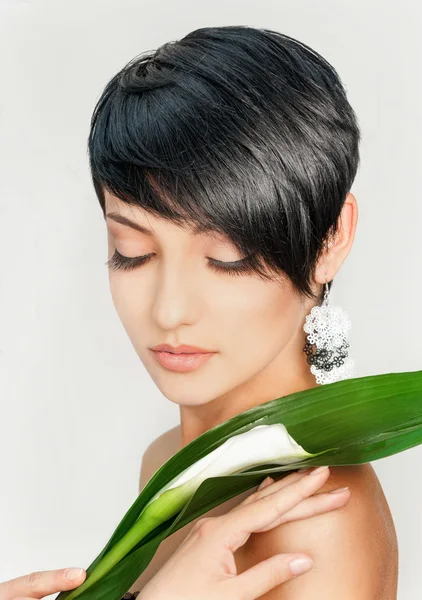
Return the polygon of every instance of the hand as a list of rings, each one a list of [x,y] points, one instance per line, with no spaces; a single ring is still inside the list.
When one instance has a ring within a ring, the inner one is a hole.
[[[267,531],[280,524],[324,513],[344,506],[350,499],[350,489],[337,493],[321,493],[311,497],[328,479],[329,467],[314,475],[315,469],[293,472],[275,482],[270,477],[263,481],[257,490],[226,514],[216,517],[202,518],[196,523],[182,543],[159,571],[151,578],[138,595],[137,600],[188,600],[255,600],[273,588],[312,568],[312,564],[297,573],[292,570],[292,559],[309,558],[305,553],[277,554],[238,575],[233,553],[247,541],[251,533]]]
[[[84,569],[75,579],[67,579],[66,575],[69,575],[69,571],[73,571],[73,569],[61,569],[39,572],[35,572],[0,583],[0,600],[25,600],[40,599],[44,597],[58,592],[70,590],[80,586],[86,580],[86,572]]]

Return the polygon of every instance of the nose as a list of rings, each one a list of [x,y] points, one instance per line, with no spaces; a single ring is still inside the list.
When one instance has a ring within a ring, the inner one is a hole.
[[[174,260],[165,265],[164,260],[157,272],[157,278],[154,293],[152,312],[152,316],[158,327],[164,330],[172,330],[176,329],[182,325],[192,324],[199,318],[200,310],[200,300],[199,296],[200,292],[198,282],[192,271],[186,263],[182,264],[176,264]]]

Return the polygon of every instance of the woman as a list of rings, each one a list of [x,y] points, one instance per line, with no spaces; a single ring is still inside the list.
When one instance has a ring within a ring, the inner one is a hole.
[[[202,433],[233,416],[272,399],[317,386],[306,351],[304,322],[312,307],[319,305],[353,245],[358,213],[356,200],[350,191],[358,167],[360,134],[356,118],[335,69],[320,55],[298,41],[274,31],[240,26],[199,28],[178,41],[166,43],[156,51],[136,57],[109,81],[95,108],[89,137],[90,171],[107,227],[110,289],[116,310],[140,360],[164,396],[180,406],[180,424],[154,441],[144,454],[140,488],[168,458]],[[251,536],[235,553],[237,571],[242,573],[275,554],[301,551],[311,555],[316,568],[266,593],[266,600],[396,599],[398,560],[396,532],[386,499],[371,464],[354,466],[332,467],[321,493],[349,485],[352,499],[340,509],[289,522]],[[130,592],[142,590],[196,525],[194,521],[165,540]],[[202,516],[221,516],[247,498],[243,493]]]
[[[356,199],[350,191],[359,163],[359,127],[338,75],[326,60],[302,43],[274,31],[238,26],[201,28],[146,55],[134,58],[108,82],[95,108],[88,142],[92,180],[107,226],[110,288],[115,308],[139,358],[164,396],[180,406],[180,424],[153,442],[144,455],[140,488],[169,457],[210,428],[258,404],[318,385],[306,357],[304,323],[313,306],[321,304],[325,283],[331,284],[353,245],[358,212]],[[305,551],[314,558],[316,569],[265,595],[267,600],[396,598],[398,571],[397,539],[391,514],[372,464],[333,467],[322,492],[349,485],[353,495],[344,509],[283,525],[253,536],[235,554],[240,573],[276,552]],[[130,592],[140,591],[169,558],[194,525],[194,521],[165,540]],[[203,516],[222,515],[246,497],[239,495]]]

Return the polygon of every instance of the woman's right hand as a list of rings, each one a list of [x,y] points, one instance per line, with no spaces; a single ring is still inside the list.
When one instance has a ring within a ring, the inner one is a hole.
[[[80,586],[86,580],[86,571],[78,568],[76,569],[63,569],[35,572],[0,583],[0,600],[30,600],[43,598],[52,594],[73,589]],[[66,577],[74,575],[77,571],[81,572],[76,577],[69,579]]]

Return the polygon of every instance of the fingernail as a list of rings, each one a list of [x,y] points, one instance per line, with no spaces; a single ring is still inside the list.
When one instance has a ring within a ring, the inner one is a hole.
[[[270,476],[267,476],[261,483],[258,487],[257,489],[260,490],[262,489],[274,481],[273,480]]]
[[[309,474],[311,475],[315,475],[319,474],[325,470],[328,469],[328,466],[322,466],[314,470]]]
[[[312,568],[313,564],[313,562],[310,558],[306,558],[304,557],[302,558],[298,558],[291,561],[289,565],[291,570],[292,574],[296,575],[301,574],[307,571]]]
[[[344,491],[349,489],[349,488],[347,485],[346,487],[338,488],[329,492],[330,493],[334,494],[335,493],[340,493]]]
[[[82,573],[84,569],[80,568],[70,568],[72,569],[68,569],[65,573],[65,578],[69,580],[74,580],[78,578]]]

